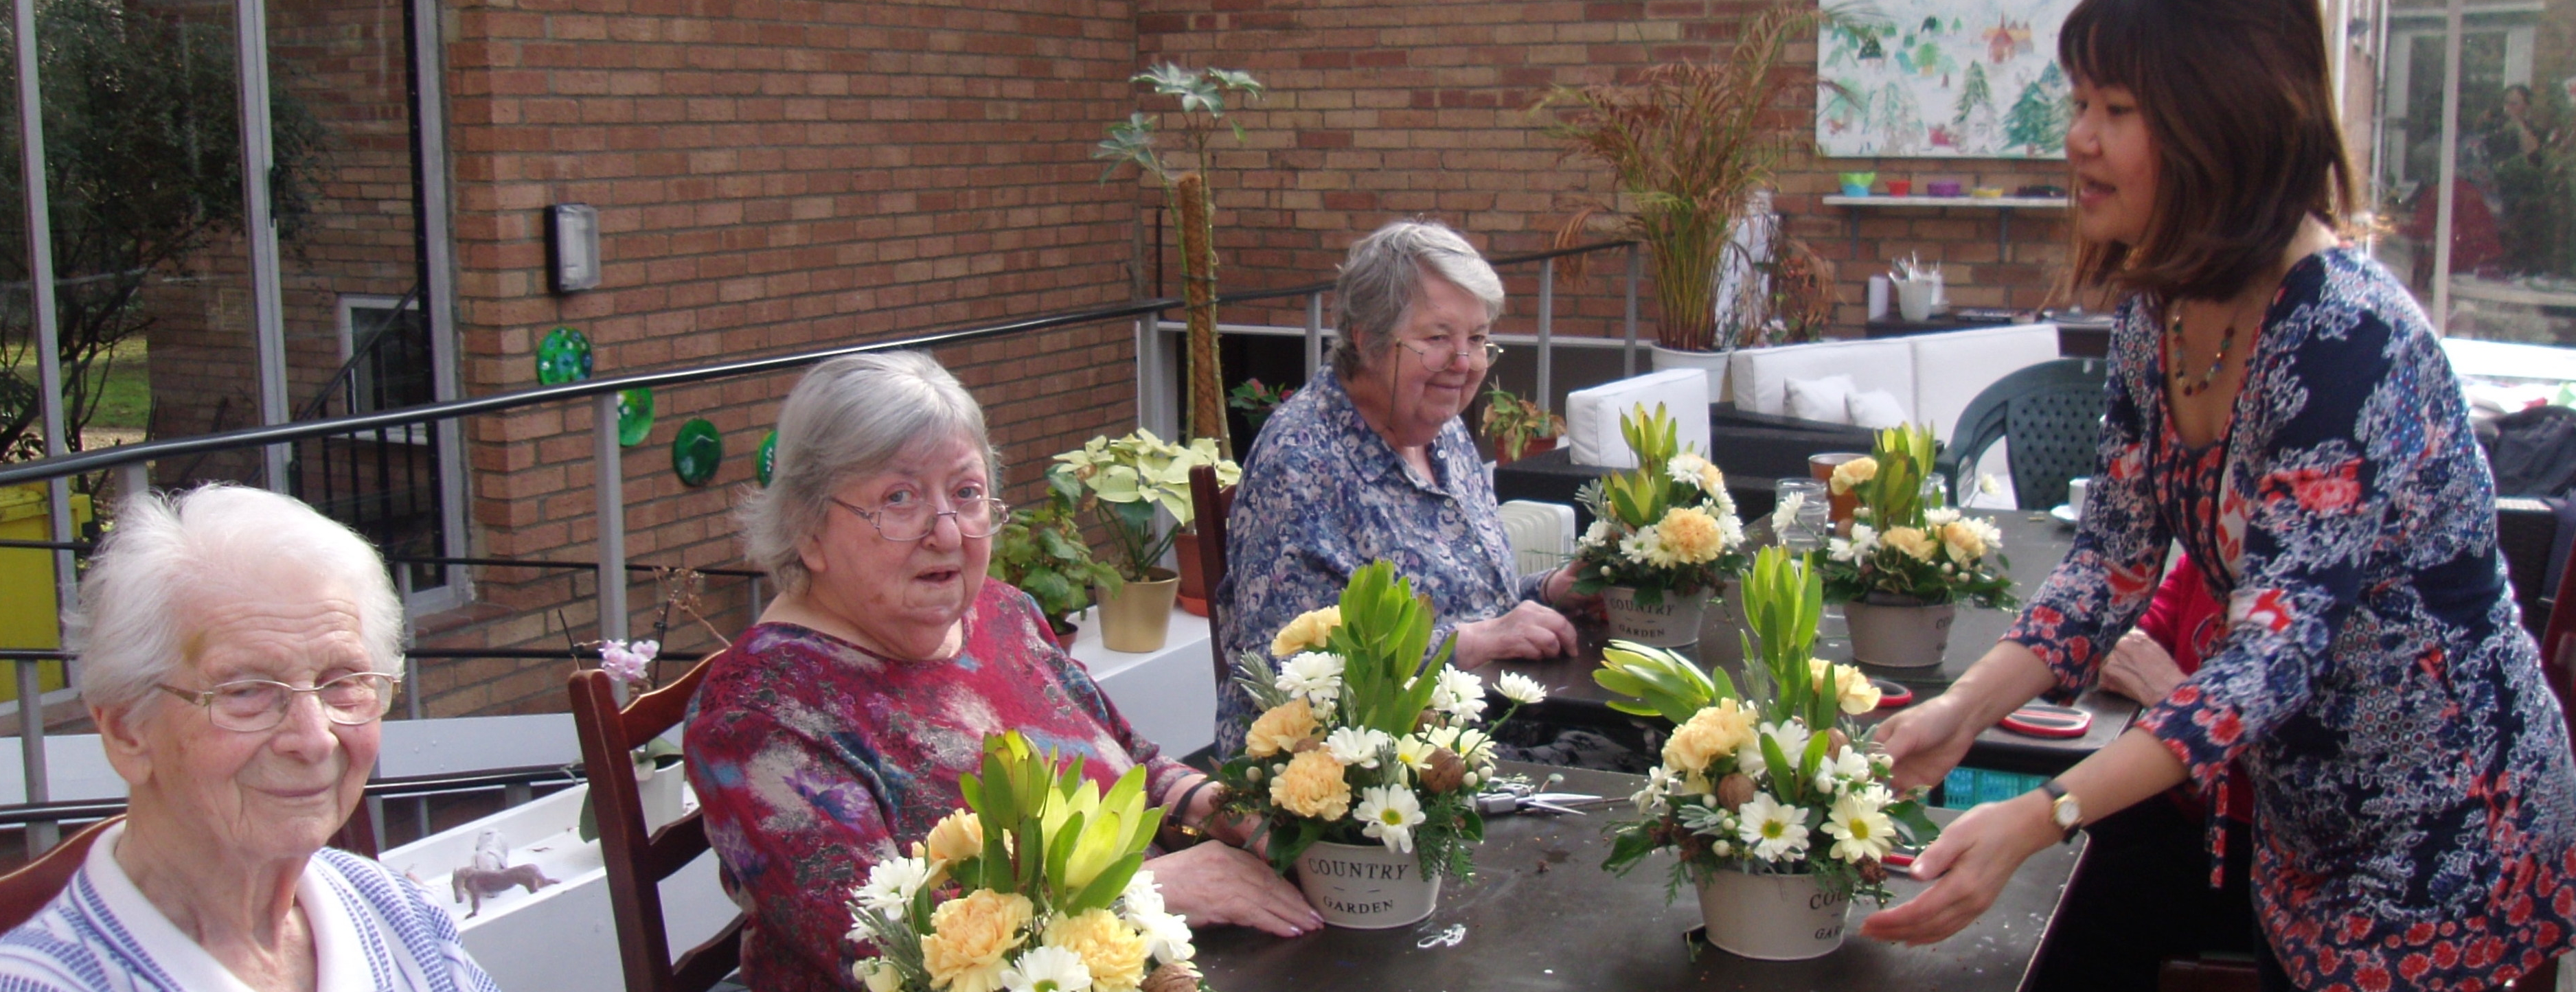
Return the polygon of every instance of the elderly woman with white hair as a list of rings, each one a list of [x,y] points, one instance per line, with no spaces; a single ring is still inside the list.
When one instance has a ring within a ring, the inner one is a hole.
[[[1489,479],[1461,418],[1500,349],[1489,338],[1504,301],[1502,283],[1490,265],[1456,232],[1436,222],[1408,220],[1387,225],[1351,246],[1335,287],[1338,340],[1330,365],[1270,417],[1248,457],[1227,523],[1229,572],[1216,594],[1223,607],[1220,643],[1229,660],[1249,650],[1267,656],[1275,632],[1303,612],[1332,604],[1357,568],[1386,559],[1432,600],[1438,622],[1435,646],[1455,634],[1454,661],[1468,670],[1498,659],[1548,658],[1572,653],[1577,643],[1572,623],[1548,604],[1565,602],[1573,580],[1566,570],[1520,575],[1503,529]],[[1233,754],[1255,714],[1249,695],[1230,682],[1219,690],[1218,751]]]
[[[1046,638],[1044,618],[1026,593],[986,578],[993,534],[1008,519],[1007,507],[992,495],[997,470],[980,408],[953,377],[925,354],[889,353],[836,358],[807,373],[780,409],[773,483],[742,509],[749,556],[777,580],[782,593],[709,671],[694,700],[687,731],[688,772],[705,811],[705,826],[735,892],[752,910],[742,954],[746,984],[765,991],[857,987],[851,967],[867,950],[849,940],[848,894],[873,864],[924,840],[941,818],[963,805],[958,778],[979,769],[983,738],[1009,729],[1083,759],[1083,773],[1106,788],[1131,767],[1146,767],[1148,792],[1166,809],[1166,842],[1218,838],[1147,860],[1170,908],[1194,925],[1243,924],[1290,936],[1322,926],[1301,895],[1241,847],[1243,830],[1210,820],[1216,797],[1205,779],[1136,734],[1082,667]]]
[[[377,861],[324,847],[359,802],[379,748],[381,723],[397,685],[404,617],[381,560],[364,540],[298,501],[261,490],[215,484],[173,498],[149,493],[126,499],[81,584],[81,605],[67,617],[84,697],[111,765],[129,784],[127,819],[100,836],[62,894],[28,922],[0,938],[0,987],[54,989],[492,990],[495,985],[462,949],[450,915]]]

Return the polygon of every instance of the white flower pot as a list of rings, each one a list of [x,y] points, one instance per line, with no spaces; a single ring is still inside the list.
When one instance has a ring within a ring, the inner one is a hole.
[[[1708,378],[1707,394],[1713,404],[1730,400],[1727,389],[1730,378],[1727,373],[1732,349],[1724,349],[1706,352],[1668,349],[1660,345],[1651,345],[1651,367],[1658,372],[1680,368],[1694,368],[1702,370]]]
[[[676,763],[666,768],[657,768],[654,762],[646,761],[635,765],[639,792],[647,834],[679,818],[684,810],[684,792],[686,781],[684,768]]]
[[[1655,647],[1670,648],[1686,647],[1698,642],[1710,591],[1705,589],[1684,595],[1667,590],[1658,606],[1645,606],[1637,603],[1634,588],[1613,586],[1602,591],[1612,637]]]
[[[1307,899],[1329,925],[1353,929],[1385,929],[1409,925],[1425,919],[1436,909],[1441,878],[1423,878],[1416,854],[1391,851],[1379,844],[1361,846],[1319,841],[1300,854],[1297,863],[1297,880]]]
[[[1927,604],[1892,597],[1875,596],[1843,604],[1855,659],[1863,663],[1886,667],[1909,668],[1937,667],[1942,663],[1956,610],[1955,603]]]
[[[1720,869],[1697,887],[1709,943],[1729,952],[1758,960],[1803,960],[1829,954],[1842,944],[1850,903],[1849,895],[1835,896],[1824,892],[1811,874],[1760,875]]]

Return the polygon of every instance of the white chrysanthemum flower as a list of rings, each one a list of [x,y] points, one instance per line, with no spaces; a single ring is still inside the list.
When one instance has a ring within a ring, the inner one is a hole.
[[[1654,526],[1648,525],[1638,529],[1619,541],[1620,553],[1633,564],[1656,565],[1659,558],[1669,559],[1669,555],[1662,552],[1660,538]]]
[[[867,909],[878,911],[900,911],[931,878],[931,870],[926,860],[912,857],[896,857],[883,860],[871,867],[866,883],[854,890],[854,899]]]
[[[1491,765],[1494,759],[1492,738],[1481,730],[1465,727],[1446,727],[1431,729],[1426,735],[1430,743],[1447,749],[1463,758],[1472,768],[1481,771]]]
[[[1981,517],[1964,517],[1964,526],[1973,531],[1989,554],[2001,547],[2002,535],[1999,528],[1989,519]]]
[[[1927,530],[1940,528],[1961,518],[1960,511],[1955,508],[1947,507],[1926,510],[1925,521]]]
[[[1137,924],[1140,917],[1164,913],[1167,907],[1151,870],[1139,868],[1131,877],[1120,898],[1123,909],[1122,915],[1132,924]]]
[[[1805,494],[1801,492],[1793,492],[1777,502],[1770,518],[1774,533],[1784,533],[1795,524],[1796,515],[1806,502]]]
[[[1282,662],[1275,684],[1279,691],[1306,698],[1311,706],[1328,705],[1337,700],[1343,684],[1342,677],[1347,662],[1339,655],[1319,652],[1302,652]]]
[[[1870,804],[1865,791],[1844,796],[1836,802],[1823,828],[1824,832],[1836,839],[1830,850],[1832,856],[1854,863],[1883,858],[1894,843],[1894,826],[1882,808]]]
[[[1711,466],[1707,459],[1695,452],[1685,451],[1671,457],[1666,464],[1667,475],[1672,481],[1702,488],[1707,478],[1706,470]]]
[[[1534,679],[1516,672],[1506,672],[1497,677],[1496,690],[1506,698],[1521,705],[1534,705],[1544,700],[1547,694],[1545,688]]]
[[[1479,676],[1448,665],[1439,672],[1430,703],[1432,709],[1466,719],[1473,719],[1481,716],[1485,708],[1483,681]]]
[[[1793,765],[1799,763],[1808,744],[1811,734],[1802,721],[1792,718],[1780,724],[1764,723],[1759,726],[1759,738],[1768,738],[1777,744],[1784,757]],[[1762,748],[1758,744],[1741,750],[1739,766],[1745,773],[1761,777],[1769,770]]]
[[[1419,735],[1408,735],[1396,740],[1395,746],[1396,758],[1401,765],[1417,774],[1425,770],[1437,746]]]
[[[1586,531],[1580,543],[1588,547],[1607,547],[1617,536],[1617,528],[1606,520],[1596,519]]]
[[[1832,763],[1835,775],[1849,782],[1868,782],[1873,776],[1873,765],[1868,754],[1858,748],[1846,746]]]
[[[2001,491],[1999,480],[1993,475],[1989,473],[1980,473],[1976,484],[1978,492],[1987,495],[1999,495]]]
[[[1192,935],[1185,918],[1177,914],[1159,913],[1127,920],[1138,928],[1146,942],[1149,955],[1157,961],[1166,963],[1191,960],[1195,954]]]
[[[1003,986],[1011,992],[1081,992],[1092,987],[1093,978],[1083,958],[1075,951],[1050,945],[1043,945],[1024,952],[1001,974]]]
[[[1645,786],[1631,796],[1631,800],[1641,815],[1654,815],[1661,811],[1665,804],[1665,796],[1669,794],[1675,782],[1672,772],[1661,764],[1649,769]]]
[[[1379,767],[1381,750],[1394,744],[1393,738],[1386,732],[1372,728],[1344,727],[1332,731],[1325,739],[1325,748],[1336,760],[1346,767],[1373,769]]]
[[[1401,853],[1413,853],[1412,829],[1426,820],[1417,798],[1411,790],[1398,786],[1373,786],[1362,789],[1362,798],[1354,812],[1354,817],[1364,823],[1363,833],[1369,837],[1379,839],[1389,850]]]
[[[1775,862],[1803,857],[1809,842],[1809,830],[1805,824],[1803,811],[1798,807],[1779,802],[1767,793],[1758,792],[1738,811],[1741,821],[1738,835],[1756,857]]]
[[[1736,517],[1738,513],[1737,506],[1730,493],[1721,484],[1709,491],[1710,501],[1710,509],[1713,515],[1723,518]]]

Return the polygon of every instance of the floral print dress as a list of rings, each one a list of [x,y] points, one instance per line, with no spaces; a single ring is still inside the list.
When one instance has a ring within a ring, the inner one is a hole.
[[[2493,522],[2493,483],[2444,352],[2414,300],[2375,262],[2347,247],[2305,258],[2289,272],[2265,316],[2225,437],[2199,450],[2182,445],[2167,412],[2154,308],[2133,297],[2115,315],[2113,367],[2096,479],[2073,550],[2030,602],[2007,639],[2029,646],[2055,672],[2061,696],[2095,683],[2107,652],[2149,603],[2170,541],[2179,540],[2225,607],[2228,628],[2196,673],[2136,723],[2171,750],[2204,796],[2215,795],[2233,759],[2253,778],[2257,824],[2253,879],[2257,915],[2291,979],[2306,989],[2489,988],[2565,950],[2576,914],[2576,780],[2561,713],[2507,590]]]
[[[1454,418],[1441,429],[1427,453],[1438,480],[1419,480],[1393,447],[1368,426],[1329,367],[1273,413],[1248,456],[1227,523],[1228,575],[1216,592],[1223,623],[1217,641],[1229,663],[1246,650],[1266,655],[1274,633],[1300,614],[1335,603],[1352,573],[1378,559],[1388,559],[1417,592],[1431,596],[1437,622],[1432,645],[1444,643],[1458,624],[1499,616],[1524,599],[1537,599],[1543,575],[1521,576],[1499,520],[1492,486],[1462,421]],[[1237,753],[1254,714],[1250,698],[1229,680],[1219,688],[1216,752],[1222,756]]]
[[[1190,771],[1134,732],[1082,667],[1041,635],[1045,621],[1026,593],[999,581],[987,581],[964,618],[966,638],[957,657],[933,662],[893,661],[802,625],[755,625],[721,656],[693,699],[685,737],[689,779],[705,812],[705,828],[736,897],[752,910],[742,950],[744,980],[762,992],[860,987],[850,968],[858,955],[846,902],[870,866],[924,838],[939,819],[963,805],[958,778],[979,770],[985,736],[1017,729],[1036,747],[1083,757],[1085,774],[1106,789],[1131,766],[1148,767],[1148,796],[1161,796]]]

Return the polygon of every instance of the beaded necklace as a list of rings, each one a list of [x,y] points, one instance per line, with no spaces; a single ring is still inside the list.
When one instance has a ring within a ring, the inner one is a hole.
[[[2183,322],[2181,307],[2178,302],[2174,307],[2174,314],[2168,325],[2168,364],[2172,380],[2182,384],[2182,396],[2193,397],[2208,389],[2223,366],[2232,349],[2237,333],[2236,323],[2231,319],[2226,326],[2217,352],[2208,368],[2194,381],[2189,381],[2182,334]]]

